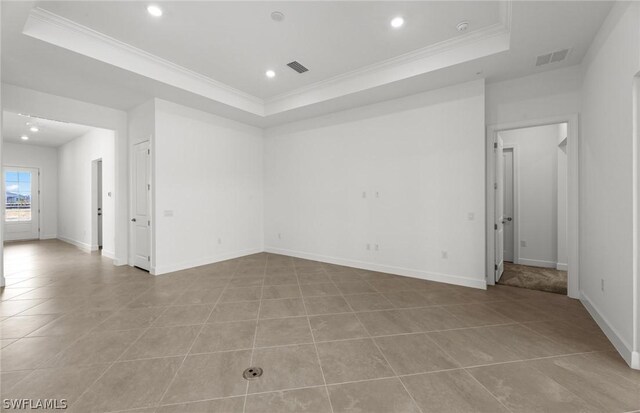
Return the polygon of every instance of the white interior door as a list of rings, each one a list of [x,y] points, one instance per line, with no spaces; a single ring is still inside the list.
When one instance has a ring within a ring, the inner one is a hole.
[[[3,168],[3,187],[5,195],[5,218],[4,227],[5,241],[18,240],[39,239],[40,232],[39,223],[39,172],[37,168],[27,168],[7,166]]]
[[[495,218],[494,222],[495,236],[495,281],[498,282],[504,271],[504,159],[502,155],[504,146],[502,138],[498,135],[494,146],[495,172],[496,181],[494,186],[495,190]]]
[[[134,191],[132,224],[134,228],[133,232],[134,266],[150,271],[150,165],[150,159],[149,140],[141,143],[134,145],[133,154],[133,179]]]
[[[511,262],[515,262],[514,251],[514,220],[513,222],[514,213],[514,153],[512,148],[506,148],[503,150],[504,170],[504,243],[504,261]]]

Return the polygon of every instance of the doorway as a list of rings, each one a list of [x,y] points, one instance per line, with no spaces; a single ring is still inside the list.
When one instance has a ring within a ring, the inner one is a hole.
[[[488,171],[487,180],[487,259],[490,266],[487,270],[487,285],[501,284],[566,294],[574,298],[578,297],[577,247],[577,117],[569,116],[552,120],[530,121],[501,125],[493,125],[488,128],[487,153]]]
[[[40,191],[39,186],[39,170],[36,168],[5,166],[3,169],[3,192],[5,196],[5,218],[4,227],[5,241],[11,241],[39,239],[40,233],[39,215],[40,211],[39,196]]]
[[[567,249],[566,228],[567,222],[566,187],[566,123],[561,123],[524,128],[519,128],[498,132],[498,144],[496,156],[496,170],[502,172],[496,181],[503,191],[496,191],[497,219],[501,231],[496,235],[503,238],[502,244],[503,272],[496,275],[496,283],[518,287],[563,294],[567,294]]]
[[[98,250],[102,251],[103,247],[103,167],[102,159],[97,159],[92,161],[92,202],[91,206],[92,210],[92,244],[96,246]]]

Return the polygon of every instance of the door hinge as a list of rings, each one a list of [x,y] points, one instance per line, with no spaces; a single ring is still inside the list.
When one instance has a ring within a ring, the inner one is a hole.
[[[148,220],[148,226],[150,226],[150,220]]]
[[[148,256],[148,260],[150,263],[150,256]]]
[[[150,155],[150,149],[147,150],[148,155]]]
[[[498,271],[496,270],[498,270],[498,266],[496,263],[494,266],[494,270]]]
[[[498,188],[498,184],[496,183],[494,183],[494,190],[497,190]]]
[[[497,230],[498,229],[498,225],[496,224],[494,224],[494,230]]]
[[[150,190],[150,184],[146,185],[148,186],[148,190]]]
[[[498,143],[496,142],[495,141],[493,145],[494,149],[497,149],[498,147]]]

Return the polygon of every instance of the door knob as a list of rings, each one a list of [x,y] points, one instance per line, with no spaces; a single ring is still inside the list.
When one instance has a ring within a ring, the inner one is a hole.
[[[131,221],[132,222],[136,222],[137,221],[136,218],[132,218]]]
[[[512,217],[506,217],[507,222],[508,221],[512,221]]]

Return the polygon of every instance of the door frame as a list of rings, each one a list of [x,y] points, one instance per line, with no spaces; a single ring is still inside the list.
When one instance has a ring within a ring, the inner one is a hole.
[[[5,228],[6,224],[5,217],[6,219],[6,200],[2,200],[2,221],[1,223],[3,236],[2,241],[5,242],[15,242],[31,240],[38,240],[42,239],[42,220],[41,216],[42,212],[42,202],[41,198],[42,192],[40,185],[41,185],[41,171],[40,167],[34,166],[29,166],[7,165],[0,165],[2,180],[0,187],[4,198],[6,192],[5,169],[9,168],[24,169],[32,169],[37,171],[36,177],[38,185],[37,201],[38,219],[37,226],[38,224],[38,232],[37,237],[23,240],[7,240]],[[32,208],[33,210],[33,203]]]
[[[495,207],[494,187],[495,179],[495,157],[493,145],[498,133],[502,131],[563,123],[567,123],[567,199],[568,205],[567,209],[568,245],[568,290],[567,295],[572,298],[579,298],[579,226],[579,138],[579,116],[575,114],[558,116],[487,125],[486,142],[486,239],[486,279],[487,285],[494,285],[495,245],[494,219]]]
[[[512,169],[513,174],[512,178],[513,186],[512,192],[513,194],[513,219],[512,223],[513,227],[513,263],[518,265],[519,249],[519,235],[520,231],[519,220],[519,209],[520,197],[519,186],[518,163],[518,147],[516,143],[510,143],[508,144],[504,144],[503,149],[507,149],[511,150],[513,154],[512,165],[513,171]]]

